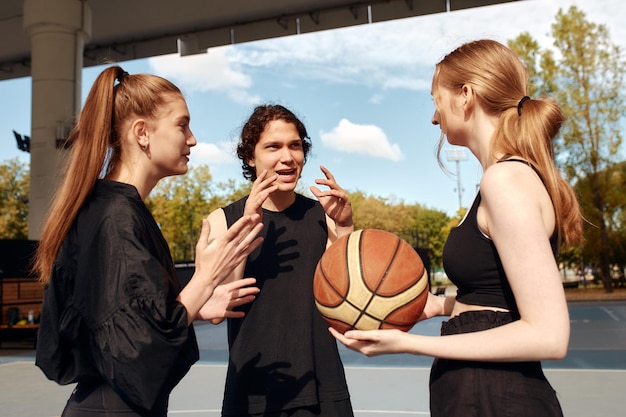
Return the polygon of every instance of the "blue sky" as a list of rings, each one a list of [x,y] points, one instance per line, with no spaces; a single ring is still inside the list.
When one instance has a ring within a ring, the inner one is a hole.
[[[210,49],[208,53],[180,58],[178,54],[120,63],[130,73],[146,72],[164,76],[178,85],[186,96],[192,119],[191,127],[199,143],[192,151],[191,164],[208,164],[216,182],[232,178],[243,182],[239,163],[232,152],[241,126],[256,104],[269,102],[282,104],[294,111],[305,123],[313,143],[312,153],[305,168],[301,182],[308,186],[320,177],[319,164],[328,167],[344,188],[411,204],[416,203],[452,214],[459,208],[455,162],[447,163],[452,175],[442,171],[434,158],[440,130],[429,122],[434,109],[430,93],[430,82],[434,65],[448,52],[463,42],[488,37],[503,42],[526,30],[545,47],[550,45],[549,31],[558,9],[576,5],[586,13],[588,20],[607,25],[614,42],[626,49],[626,26],[622,21],[626,13],[626,4],[621,0],[527,0],[463,11],[412,18]],[[17,150],[12,130],[30,136],[30,78],[0,81],[0,161],[16,158],[29,163],[29,154]],[[470,205],[483,171],[468,153],[468,160],[459,163],[463,206]],[[83,71],[84,97],[96,76],[105,67],[92,67]]]

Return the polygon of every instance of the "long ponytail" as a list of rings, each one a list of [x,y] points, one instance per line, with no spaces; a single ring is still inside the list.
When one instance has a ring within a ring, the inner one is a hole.
[[[68,138],[69,154],[62,172],[62,179],[53,198],[49,211],[43,226],[41,236],[33,265],[33,271],[42,283],[47,283],[54,263],[63,241],[82,206],[91,193],[98,178],[110,172],[119,162],[122,157],[122,138],[128,120],[132,117],[154,117],[158,109],[172,95],[182,96],[181,91],[169,81],[157,76],[146,74],[128,75],[120,66],[112,66],[102,71],[95,81],[87,97],[75,127]]]
[[[121,68],[114,67],[104,70],[95,80],[75,125],[67,140],[70,147],[65,167],[61,173],[62,177],[61,182],[54,196],[47,216],[43,226],[41,236],[35,256],[33,269],[41,282],[48,283],[51,270],[63,240],[67,234],[80,208],[91,192],[103,166],[110,141],[113,110],[113,95],[114,83]]]
[[[500,121],[494,133],[491,152],[495,154],[513,155],[518,156],[528,161],[538,169],[553,203],[558,232],[560,240],[569,245],[581,243],[583,234],[580,208],[573,189],[563,178],[554,163],[553,147],[552,143],[565,119],[559,106],[553,99],[545,97],[538,99],[526,99],[519,109],[507,109],[501,116]]]
[[[582,242],[582,218],[579,205],[572,187],[564,180],[554,162],[553,141],[564,121],[564,117],[558,104],[550,98],[533,99],[526,96],[528,85],[528,73],[521,60],[513,51],[500,43],[486,39],[466,43],[445,56],[437,65],[433,79],[433,89],[440,85],[453,90],[459,89],[468,84],[472,86],[479,101],[487,113],[499,118],[491,143],[491,156],[502,155],[520,157],[532,163],[540,172],[553,203],[559,239],[569,245]],[[442,134],[439,149],[445,139]]]

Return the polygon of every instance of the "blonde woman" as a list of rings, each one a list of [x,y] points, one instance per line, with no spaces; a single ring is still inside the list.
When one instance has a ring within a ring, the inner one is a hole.
[[[436,109],[431,122],[440,126],[442,134],[440,148],[446,138],[450,144],[467,147],[481,164],[484,172],[476,198],[462,223],[452,230],[444,248],[443,259],[445,271],[459,290],[455,298],[442,298],[430,294],[422,319],[438,316],[451,316],[442,326],[441,337],[414,335],[395,330],[373,331],[350,331],[342,335],[331,329],[336,338],[350,348],[371,356],[388,353],[410,353],[435,357],[430,380],[430,405],[432,417],[561,416],[562,412],[555,393],[543,374],[540,360],[562,359],[567,353],[570,328],[568,310],[556,260],[560,243],[577,244],[582,238],[581,214],[573,190],[559,174],[553,160],[552,142],[564,120],[559,106],[552,99],[527,97],[528,74],[520,59],[508,47],[491,40],[480,40],[462,45],[447,55],[436,66],[432,84],[432,92]]]

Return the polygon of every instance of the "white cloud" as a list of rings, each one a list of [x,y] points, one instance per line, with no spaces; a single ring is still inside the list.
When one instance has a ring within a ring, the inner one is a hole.
[[[433,67],[446,53],[466,41],[488,37],[504,42],[525,30],[529,32],[541,42],[546,42],[551,23],[559,6],[570,5],[570,0],[527,0],[492,6],[482,7],[479,13],[474,9],[390,21],[260,41],[235,46],[231,58],[243,68],[248,67],[270,68],[278,65],[292,77],[303,79],[314,79],[338,83],[357,83],[384,89],[429,90]]]
[[[225,142],[217,144],[202,142],[198,142],[196,146],[191,149],[190,162],[195,165],[206,164],[231,164],[236,162],[233,152],[231,143]]]
[[[248,105],[259,103],[260,97],[252,93],[253,87],[252,76],[254,69],[274,71],[279,69],[285,82],[301,80],[363,85],[383,91],[397,89],[429,92],[434,65],[447,53],[464,42],[481,38],[491,38],[504,43],[524,31],[528,32],[544,47],[551,47],[552,43],[549,33],[557,11],[574,5],[583,10],[591,21],[606,24],[611,31],[613,41],[623,44],[626,37],[626,26],[621,23],[622,0],[525,0],[477,8],[389,21],[213,48],[206,54],[181,57],[174,55],[150,59],[154,72],[170,78],[187,91],[219,91],[237,103]]]
[[[322,131],[320,134],[323,145],[343,152],[369,155],[375,157],[389,159],[395,161],[405,159],[398,145],[390,143],[385,133],[378,127],[374,125],[360,125],[354,124],[343,118],[336,127],[329,133]]]
[[[171,80],[181,88],[185,93],[215,91],[226,95],[235,102],[247,105],[259,103],[260,97],[248,93],[252,86],[252,77],[245,73],[237,62],[229,57],[233,50],[230,46],[212,48],[205,54],[194,55],[182,57],[176,54],[154,57],[148,60],[153,72]]]
[[[552,43],[549,35],[554,18],[559,8],[566,10],[572,5],[576,5],[588,14],[588,18],[611,27],[613,40],[621,43],[626,39],[625,26],[620,23],[617,10],[624,10],[620,0],[527,0],[451,12],[389,21],[371,24],[265,40],[234,46],[230,58],[241,68],[251,67],[270,68],[279,66],[287,77],[328,81],[336,83],[358,83],[383,89],[429,90],[433,67],[444,55],[464,42],[482,38],[491,38],[504,43],[524,31],[529,32],[543,47],[550,47]]]

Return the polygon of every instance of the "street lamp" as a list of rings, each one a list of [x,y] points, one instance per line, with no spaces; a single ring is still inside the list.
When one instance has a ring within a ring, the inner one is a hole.
[[[457,187],[455,191],[458,193],[458,197],[459,209],[463,208],[462,207],[462,192],[464,191],[461,184],[460,165],[460,161],[467,160],[467,156],[465,148],[456,147],[454,148],[448,148],[444,149],[445,154],[448,161],[455,162],[456,164]]]

